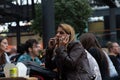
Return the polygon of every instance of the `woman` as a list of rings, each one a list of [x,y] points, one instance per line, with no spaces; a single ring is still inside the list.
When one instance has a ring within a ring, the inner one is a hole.
[[[0,37],[0,65],[7,64],[5,63],[10,63],[10,61],[7,54],[5,53],[7,49],[8,45],[8,42],[6,38],[1,36]]]
[[[102,49],[98,41],[93,33],[85,33],[80,36],[80,41],[85,49],[94,57],[97,62],[99,66],[102,78],[102,80],[108,80],[109,76],[109,68],[108,70],[109,66],[108,68],[108,62],[106,57],[103,51],[102,50]]]
[[[57,68],[57,69],[59,76],[59,80],[94,80],[95,77],[94,76],[91,71],[87,57],[87,55],[84,49],[80,43],[79,42],[75,42],[75,34],[74,30],[70,25],[66,24],[60,24],[58,27],[57,32],[54,38],[50,38],[48,45],[48,47],[46,51],[45,64],[46,68],[53,70],[53,69]]]
[[[8,46],[8,42],[6,38],[1,36],[0,37],[0,77],[4,77],[3,69],[5,64],[7,63],[11,63],[10,62],[8,55],[4,52],[6,52]]]

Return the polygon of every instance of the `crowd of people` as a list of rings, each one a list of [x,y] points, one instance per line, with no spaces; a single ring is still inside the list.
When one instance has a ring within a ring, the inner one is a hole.
[[[92,33],[86,32],[88,33],[83,33],[80,37],[79,41],[77,40],[76,39],[75,35],[75,31],[71,25],[64,23],[60,23],[62,24],[59,24],[57,29],[56,31],[56,35],[49,40],[47,48],[43,50],[43,57],[39,57],[40,53],[39,55],[40,50],[38,45],[38,41],[35,39],[29,39],[23,44],[18,45],[17,47],[17,51],[14,50],[12,51],[17,54],[12,55],[8,55],[6,52],[6,51],[8,44],[7,39],[4,37],[0,36],[0,66],[1,66],[7,63],[20,62],[30,61],[34,62],[40,66],[55,72],[59,75],[58,76],[54,78],[49,78],[49,80],[120,80],[120,47],[118,43],[116,42],[108,41],[110,42],[106,43],[106,47],[104,50],[101,46],[95,35]],[[44,78],[40,79],[43,80],[44,80]],[[0,70],[1,71],[2,71],[1,67]]]

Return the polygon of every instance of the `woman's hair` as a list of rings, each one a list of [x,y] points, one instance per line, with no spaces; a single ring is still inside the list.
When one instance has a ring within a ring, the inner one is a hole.
[[[70,35],[70,41],[68,42],[71,42],[75,40],[75,31],[73,27],[67,24],[63,23],[62,23],[57,27],[61,27],[66,33]]]
[[[85,33],[80,36],[80,41],[84,47],[84,48],[88,50],[89,49],[92,47],[102,48],[101,47],[101,46],[98,41],[94,34],[92,33]]]
[[[6,63],[5,54],[0,52],[0,65],[5,64]],[[2,41],[2,40],[6,39],[6,37],[0,36],[0,46]]]
[[[102,61],[104,60],[106,62],[106,66],[108,69],[108,62],[106,57],[103,51],[102,52],[102,48],[98,41],[96,37],[93,33],[85,33],[80,36],[80,41],[85,49],[89,51],[90,48],[95,48],[100,51],[101,62]],[[107,71],[109,75],[109,70],[107,70]]]

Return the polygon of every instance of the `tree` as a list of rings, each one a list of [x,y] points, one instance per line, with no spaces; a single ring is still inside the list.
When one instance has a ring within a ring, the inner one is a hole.
[[[86,22],[87,24],[88,19],[90,16],[92,12],[92,10],[88,2],[88,0],[54,0],[55,4],[54,7],[55,5],[55,24],[56,26],[60,23],[62,22],[67,23],[71,25],[75,28],[76,33],[82,33],[86,27]],[[36,14],[37,17],[35,18],[39,18],[39,19],[34,19],[32,27],[32,31],[35,27],[39,27],[33,31],[36,31],[34,32],[41,33],[38,28],[42,28],[40,27],[41,23],[41,19],[40,18],[42,18],[37,16],[41,16],[41,14],[38,15]],[[37,12],[35,13],[40,12],[40,8],[38,12],[38,10],[36,10]],[[39,7],[41,7],[40,5]],[[38,20],[40,21],[36,21]],[[40,22],[39,23],[39,24],[37,23]],[[39,25],[35,25],[37,24]]]
[[[32,22],[32,27],[31,25],[30,30],[34,32],[35,34],[39,34],[41,37],[42,33],[42,15],[41,8],[41,4],[36,4],[35,7],[35,13],[36,13],[35,17]]]
[[[90,17],[92,11],[90,6],[87,0],[55,0],[55,14],[56,24],[59,24],[60,22],[64,22],[72,25],[75,29],[76,33],[80,33],[80,31],[83,32],[86,27],[86,22],[87,22],[89,17]]]

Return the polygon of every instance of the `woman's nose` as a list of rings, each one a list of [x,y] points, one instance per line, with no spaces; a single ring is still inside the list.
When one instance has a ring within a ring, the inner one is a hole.
[[[61,34],[57,33],[56,36],[59,36]]]

